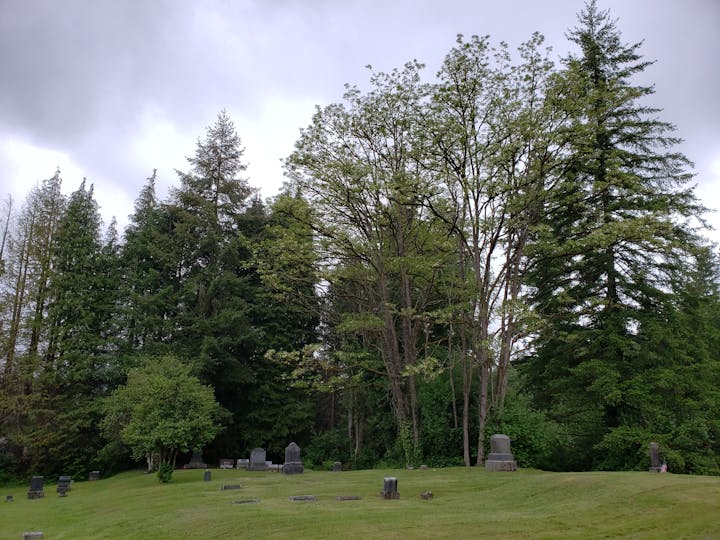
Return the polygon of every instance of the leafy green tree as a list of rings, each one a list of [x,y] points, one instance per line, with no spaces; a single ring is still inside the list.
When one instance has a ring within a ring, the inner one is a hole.
[[[221,429],[223,411],[215,400],[212,388],[202,385],[198,379],[190,374],[190,367],[171,357],[148,358],[141,367],[131,369],[128,373],[127,383],[115,390],[105,403],[105,416],[102,423],[108,438],[118,437],[130,448],[135,459],[145,459],[155,455],[160,472],[174,467],[178,453],[199,449],[214,439]],[[168,476],[160,476],[163,481],[170,480]]]
[[[593,467],[593,448],[609,430],[621,426],[630,396],[623,390],[623,381],[649,374],[654,367],[637,362],[643,346],[639,337],[655,319],[655,313],[673,292],[671,278],[683,269],[683,262],[696,242],[691,225],[702,211],[687,183],[691,178],[688,159],[672,149],[678,141],[672,134],[673,126],[656,118],[658,111],[646,104],[653,87],[633,85],[632,79],[650,65],[637,53],[641,44],[624,45],[614,22],[591,0],[579,14],[579,26],[570,31],[567,37],[581,49],[579,55],[572,54],[565,59],[565,70],[558,82],[564,93],[563,106],[569,118],[567,127],[572,145],[566,155],[565,173],[544,204],[544,222],[537,229],[530,257],[535,307],[546,325],[534,341],[535,352],[523,368],[537,405],[547,409],[573,433],[574,450],[565,465],[569,468]]]

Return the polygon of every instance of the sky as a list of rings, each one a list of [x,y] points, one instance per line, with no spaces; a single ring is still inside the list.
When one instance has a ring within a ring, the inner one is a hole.
[[[170,187],[179,185],[176,169],[188,171],[187,160],[221,109],[229,113],[243,142],[248,181],[266,198],[276,194],[283,181],[282,159],[291,153],[300,129],[309,125],[315,107],[341,101],[345,83],[363,86],[369,80],[368,64],[378,71],[389,71],[414,58],[426,64],[426,80],[432,80],[447,52],[454,46],[456,35],[490,35],[493,42],[506,41],[513,49],[539,30],[557,60],[574,48],[565,38],[584,2],[577,0],[0,0],[0,198],[10,194],[19,206],[31,188],[60,168],[65,194],[76,190],[85,176],[92,185],[106,225],[114,215],[122,231],[145,179],[157,168],[157,196],[165,198]],[[679,148],[695,165],[696,192],[708,208],[720,207],[720,0],[597,0],[601,10],[609,9],[626,43],[644,42],[640,50],[645,60],[655,60],[638,82],[656,85],[651,104],[663,109],[659,119],[673,123],[684,142]],[[720,217],[716,212],[708,217],[717,230],[707,236],[720,243]]]

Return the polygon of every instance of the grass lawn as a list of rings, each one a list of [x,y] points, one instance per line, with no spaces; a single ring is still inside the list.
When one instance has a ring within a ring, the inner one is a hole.
[[[22,539],[24,531],[42,531],[45,539],[83,539],[340,538],[344,539],[393,538],[535,538],[720,538],[720,477],[710,477],[644,473],[550,473],[524,469],[514,473],[489,473],[478,467],[419,470],[366,470],[335,473],[311,471],[291,476],[279,473],[213,469],[211,482],[203,482],[203,470],[177,470],[170,484],[159,484],[156,476],[133,471],[95,482],[76,482],[66,498],[57,496],[55,484],[45,485],[45,498],[34,500],[26,499],[27,486],[0,489],[0,539]],[[385,476],[397,476],[400,500],[384,500],[379,496]],[[290,502],[290,495],[316,495],[317,501]],[[361,496],[360,500],[337,501],[336,496]],[[430,500],[420,499],[420,493],[429,490],[435,496]],[[241,489],[221,490],[223,484],[239,484]],[[14,495],[14,502],[4,502],[8,494]],[[259,502],[237,504],[254,498]]]

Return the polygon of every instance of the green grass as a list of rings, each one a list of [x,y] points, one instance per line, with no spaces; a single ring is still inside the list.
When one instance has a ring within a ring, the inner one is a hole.
[[[480,468],[346,471],[341,473],[308,471],[300,475],[287,476],[279,473],[212,469],[212,482],[203,482],[203,470],[176,470],[171,484],[159,484],[155,476],[133,471],[95,482],[76,482],[66,498],[57,496],[54,485],[46,485],[44,499],[27,500],[27,487],[0,488],[0,539],[21,539],[24,531],[43,531],[45,539],[85,539],[338,538],[360,539],[377,538],[516,538],[720,538],[720,478],[650,473],[549,473],[525,469],[514,473],[489,473]],[[379,496],[384,476],[397,476],[400,500],[384,500]],[[316,495],[315,502],[291,502],[291,495]],[[360,495],[362,500],[336,501],[339,495]],[[429,489],[434,493],[432,500],[422,500],[418,494]],[[225,483],[241,484],[239,490],[220,490]],[[257,504],[231,504],[246,499],[261,499]],[[7,494],[14,495],[15,502],[4,502]]]

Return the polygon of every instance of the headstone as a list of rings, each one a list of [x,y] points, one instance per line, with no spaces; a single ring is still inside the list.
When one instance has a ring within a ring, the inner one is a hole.
[[[428,468],[429,467],[425,464],[421,464],[420,467],[421,470],[427,470]]]
[[[58,484],[56,490],[60,496],[65,496],[68,491],[70,491],[71,487],[72,477],[64,475],[59,477]]]
[[[90,471],[88,478],[89,481],[95,481],[99,480],[100,476],[100,471],[96,470],[94,471]]]
[[[221,488],[221,490],[232,490],[241,489],[241,485],[237,484],[224,484]]]
[[[342,463],[340,462],[334,462],[332,470],[334,472],[341,472],[342,470]]]
[[[238,459],[237,462],[237,468],[240,469],[248,469],[249,465],[249,459]]]
[[[220,462],[220,466],[219,464],[220,469],[230,469],[234,468],[234,460],[230,459],[221,459]]]
[[[485,467],[487,471],[495,472],[500,471],[511,472],[517,470],[517,464],[511,452],[510,445],[510,439],[507,435],[501,434],[495,434],[491,436],[491,449],[485,462]]]
[[[649,445],[650,465],[649,472],[661,472],[662,467],[662,463],[660,453],[660,447],[659,443],[655,442],[651,442]]]
[[[301,449],[295,442],[291,442],[285,449],[285,462],[283,466],[283,472],[286,474],[298,474],[303,473],[304,469],[301,459]]]
[[[5,501],[6,502],[13,502],[14,500],[13,495],[7,495]]]
[[[383,489],[379,494],[385,499],[400,499],[399,493],[397,490],[397,484],[398,482],[396,477],[384,477],[384,485]]]
[[[268,464],[266,461],[266,451],[262,448],[256,448],[251,451],[251,454],[248,469],[250,471],[268,471]]]
[[[43,532],[39,531],[33,531],[29,532],[24,532],[23,535],[23,539],[26,540],[31,540],[42,539],[43,537]]]
[[[337,496],[336,499],[338,501],[361,500],[361,496],[353,495],[349,495],[351,496]]]
[[[290,496],[289,499],[291,501],[313,501],[317,500],[317,497],[313,495],[303,495],[299,496]]]
[[[28,493],[28,499],[35,499],[40,498],[44,496],[43,486],[44,482],[44,476],[32,476]]]
[[[185,467],[189,469],[207,469],[207,464],[202,461],[202,452],[194,451],[189,463]]]
[[[211,481],[211,472],[210,470],[206,470],[204,473],[204,478],[202,479],[206,482]]]
[[[421,498],[425,500],[429,500],[433,498],[433,494],[430,490],[423,492],[420,495]]]
[[[232,501],[232,504],[250,504],[259,503],[261,499],[241,499],[243,500],[238,500]]]

